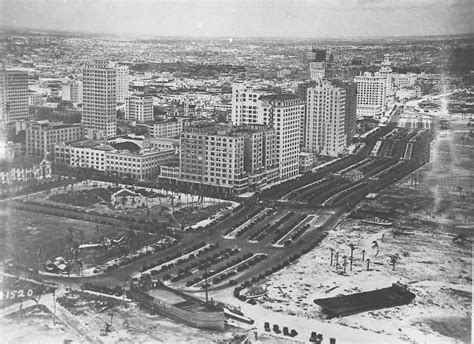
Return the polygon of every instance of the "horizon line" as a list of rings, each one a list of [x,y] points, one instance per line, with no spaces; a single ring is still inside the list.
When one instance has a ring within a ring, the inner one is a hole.
[[[22,28],[0,26],[0,31],[26,31],[44,33],[57,33],[81,35],[91,35],[123,37],[136,37],[142,35],[147,36],[141,39],[157,39],[161,38],[168,39],[230,39],[251,39],[300,40],[309,40],[313,39],[318,40],[361,40],[390,39],[402,39],[454,37],[474,37],[474,32],[467,33],[445,34],[421,34],[417,35],[371,36],[335,36],[331,37],[289,36],[237,36],[239,35],[205,36],[179,35],[162,35],[150,33],[128,33],[124,32],[118,33],[115,32],[76,30],[28,28]]]

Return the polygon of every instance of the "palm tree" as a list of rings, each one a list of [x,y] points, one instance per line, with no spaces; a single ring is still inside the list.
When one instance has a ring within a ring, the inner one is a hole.
[[[352,271],[353,254],[353,253],[355,249],[355,245],[352,243],[350,243],[349,246],[351,250],[350,261],[350,270]]]
[[[399,256],[398,254],[393,254],[395,255],[390,255],[390,258],[392,266],[392,270],[396,269],[395,268],[395,266],[400,257]]]

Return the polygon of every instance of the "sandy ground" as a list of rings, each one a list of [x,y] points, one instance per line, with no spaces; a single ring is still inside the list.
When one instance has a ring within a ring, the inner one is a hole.
[[[0,318],[0,343],[10,344],[25,343],[48,344],[81,343],[80,338],[64,324],[58,321],[54,325],[53,316],[44,306],[35,306],[23,309],[22,314],[16,313],[6,317]]]

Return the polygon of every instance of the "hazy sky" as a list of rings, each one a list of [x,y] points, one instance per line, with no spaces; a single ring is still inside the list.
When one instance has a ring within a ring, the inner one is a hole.
[[[329,37],[431,35],[446,34],[474,33],[474,0],[0,0],[0,21],[4,27],[93,32],[144,34],[167,36],[220,36],[237,37],[241,36],[306,37],[312,38]]]

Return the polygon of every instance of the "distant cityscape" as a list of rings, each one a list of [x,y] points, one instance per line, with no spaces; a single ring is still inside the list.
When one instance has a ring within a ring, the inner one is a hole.
[[[468,82],[467,75],[458,76],[449,72],[468,68],[467,50],[462,48],[469,40],[432,39],[421,46],[414,42],[401,40],[386,44],[379,42],[322,42],[317,47],[298,41],[286,43],[268,41],[208,39],[185,41],[160,40],[122,41],[107,37],[92,41],[83,35],[9,33],[4,37],[2,52],[5,58],[2,74],[2,123],[6,124],[4,133],[7,161],[21,154],[44,157],[58,165],[99,171],[105,174],[140,180],[155,181],[159,178],[188,184],[199,183],[222,189],[231,194],[253,191],[277,181],[282,181],[307,171],[329,158],[336,158],[353,151],[353,140],[371,126],[387,122],[393,109],[401,102]],[[255,135],[241,135],[232,126],[251,125]],[[226,136],[230,131],[243,142],[219,142],[218,136]],[[209,128],[221,125],[230,129],[201,129],[199,136],[188,134],[199,128]]]

